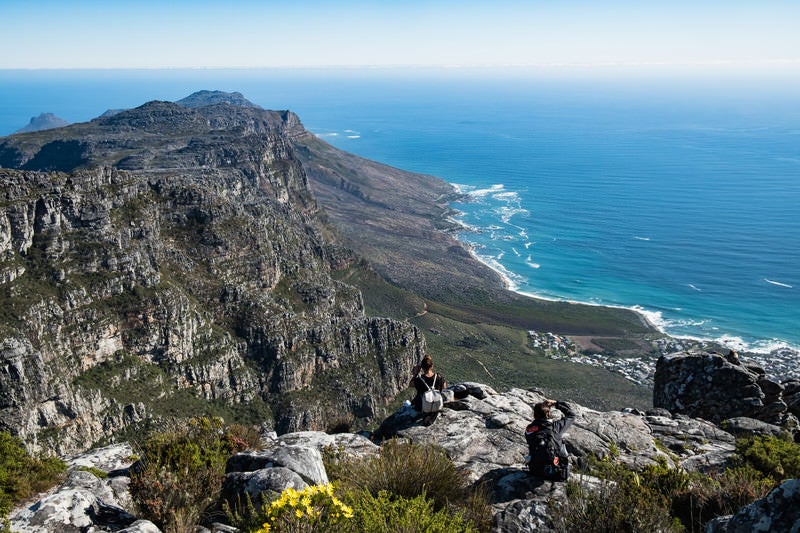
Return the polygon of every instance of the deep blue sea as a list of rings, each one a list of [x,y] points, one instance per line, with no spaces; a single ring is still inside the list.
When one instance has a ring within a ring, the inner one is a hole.
[[[729,346],[767,351],[780,345],[800,346],[800,86],[766,80],[651,77],[508,72],[333,70],[246,71],[186,70],[182,71],[0,71],[0,135],[8,135],[42,112],[51,112],[71,122],[86,121],[110,109],[132,107],[154,99],[177,100],[199,89],[238,91],[265,108],[295,110],[307,128],[340,148],[392,165],[441,177],[468,195],[469,201],[455,204],[465,229],[460,238],[471,246],[477,256],[504,275],[515,290],[541,297],[637,308],[671,335],[724,340]]]

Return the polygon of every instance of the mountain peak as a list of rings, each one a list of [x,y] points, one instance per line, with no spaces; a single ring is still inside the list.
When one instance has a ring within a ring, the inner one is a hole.
[[[249,101],[240,92],[226,92],[222,91],[200,90],[176,102],[178,104],[184,107],[194,108],[220,104],[227,104],[244,107],[260,108],[261,107]]]
[[[70,123],[59,117],[51,113],[41,113],[40,115],[31,118],[28,125],[16,131],[15,133],[23,133],[39,131],[57,128],[69,125]]]

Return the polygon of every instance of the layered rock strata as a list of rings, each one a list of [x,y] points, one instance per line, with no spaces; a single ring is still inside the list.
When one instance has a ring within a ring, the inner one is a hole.
[[[280,432],[324,428],[340,419],[361,424],[374,419],[406,383],[412,367],[426,349],[421,333],[408,323],[366,316],[360,291],[335,279],[336,271],[360,265],[356,255],[337,244],[330,229],[322,222],[304,168],[294,154],[291,138],[305,131],[295,115],[224,103],[189,108],[166,102],[151,102],[141,107],[52,131],[6,137],[0,144],[0,180],[3,184],[0,218],[0,429],[22,436],[33,449],[74,452],[156,416],[186,416],[214,410],[247,420],[258,417]]]

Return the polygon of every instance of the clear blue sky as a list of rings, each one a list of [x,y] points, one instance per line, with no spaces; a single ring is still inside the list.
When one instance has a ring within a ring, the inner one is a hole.
[[[162,1],[0,0],[0,68],[306,67],[315,66],[413,65],[432,66],[543,65],[678,65],[767,66],[773,69],[800,70],[800,0],[626,0],[424,1],[420,0],[258,1]]]

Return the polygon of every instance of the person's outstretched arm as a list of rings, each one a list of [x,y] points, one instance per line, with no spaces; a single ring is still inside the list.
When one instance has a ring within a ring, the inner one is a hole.
[[[565,415],[560,419],[553,422],[553,428],[560,434],[567,430],[575,421],[576,415],[570,404],[563,401],[557,401],[553,406]]]

